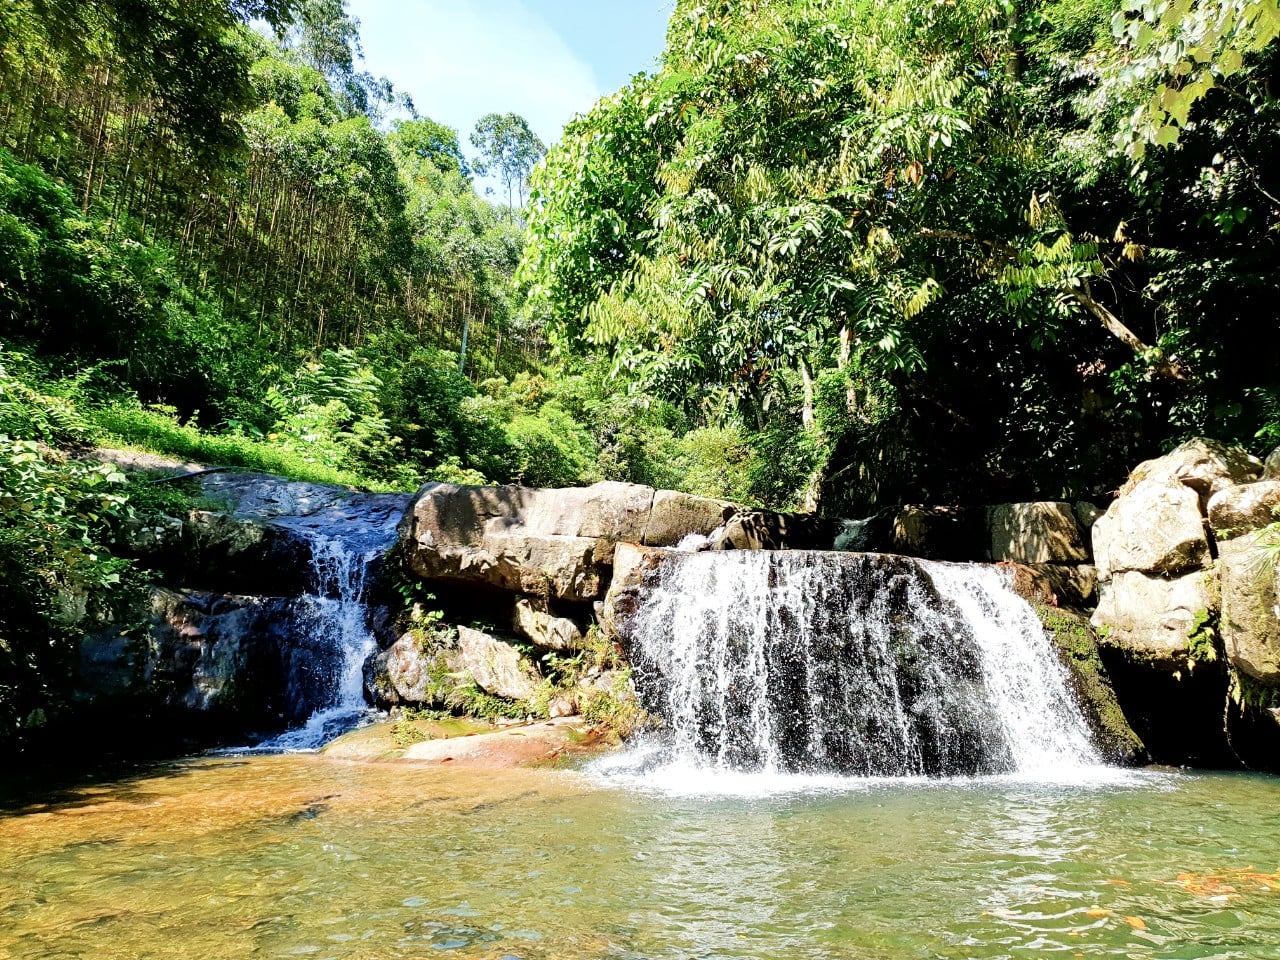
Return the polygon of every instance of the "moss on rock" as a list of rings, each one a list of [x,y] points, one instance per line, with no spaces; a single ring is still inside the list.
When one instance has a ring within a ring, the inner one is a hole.
[[[1087,618],[1068,610],[1036,603],[1036,609],[1047,634],[1067,669],[1072,688],[1081,704],[1098,745],[1108,760],[1128,765],[1136,765],[1148,761],[1147,750],[1141,738],[1133,731],[1118,701],[1106,669],[1099,654],[1097,638]]]

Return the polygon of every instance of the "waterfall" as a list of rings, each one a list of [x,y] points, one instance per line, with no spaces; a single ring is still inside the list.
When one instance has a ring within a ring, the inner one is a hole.
[[[1002,571],[988,566],[950,564],[871,554],[743,551],[672,555],[659,566],[626,630],[637,688],[644,706],[663,722],[661,761],[721,770],[899,776],[1049,772],[1101,762],[1065,676],[1032,608],[1006,586]]]
[[[290,715],[306,722],[260,745],[263,750],[296,751],[316,749],[360,720],[366,713],[362,672],[364,662],[377,648],[368,626],[368,611],[364,601],[368,571],[385,551],[385,544],[372,545],[313,531],[306,536],[311,552],[312,592],[295,602],[287,629],[296,641],[287,648],[285,671]]]

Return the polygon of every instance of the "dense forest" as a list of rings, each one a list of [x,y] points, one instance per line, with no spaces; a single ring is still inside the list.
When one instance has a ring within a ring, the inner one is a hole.
[[[339,0],[105,0],[14,0],[0,7],[0,711],[7,731],[42,721],[49,668],[79,619],[123,593],[137,573],[110,553],[111,530],[155,495],[75,453],[106,444],[379,489],[411,489],[425,479],[548,486],[624,479],[782,509],[856,518],[891,504],[1105,496],[1137,461],[1201,434],[1266,452],[1280,442],[1280,352],[1277,339],[1280,115],[1273,89],[1280,66],[1280,13],[1272,0],[977,0],[960,4],[867,0],[679,0],[659,65],[573,121],[548,151],[518,115],[493,113],[464,136],[422,115],[390,83],[363,70],[358,27]],[[504,184],[496,204],[475,191],[479,172]]]

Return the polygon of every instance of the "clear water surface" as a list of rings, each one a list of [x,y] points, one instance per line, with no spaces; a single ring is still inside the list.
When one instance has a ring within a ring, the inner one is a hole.
[[[411,765],[342,763],[316,755],[199,758],[122,781],[86,787],[0,812],[0,958],[478,957],[491,958],[877,958],[1280,958],[1280,780],[1242,775],[1143,773],[1051,784],[997,778],[965,781],[835,781],[704,783],[669,770],[663,783],[547,769],[488,772]]]

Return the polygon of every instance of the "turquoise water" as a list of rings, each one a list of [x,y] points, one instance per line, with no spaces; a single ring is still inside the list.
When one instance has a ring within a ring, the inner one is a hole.
[[[488,772],[397,764],[352,764],[311,756],[199,759],[0,813],[0,957],[235,958],[239,957],[732,958],[1280,958],[1280,824],[1280,780],[1242,775],[1139,773],[1092,786],[988,781],[817,784],[791,794],[698,796],[611,785],[578,773],[537,770]]]

